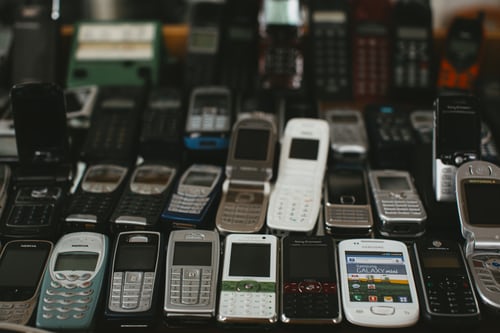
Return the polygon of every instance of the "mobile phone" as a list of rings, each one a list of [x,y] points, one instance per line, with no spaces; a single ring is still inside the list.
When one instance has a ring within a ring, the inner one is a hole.
[[[273,166],[275,157],[274,153],[277,141],[277,128],[275,119],[273,115],[260,112],[242,114],[233,127],[226,165],[226,178],[222,187],[222,195],[218,208],[216,218],[216,226],[220,233],[234,232],[239,233],[252,233],[260,231],[264,225],[271,187],[270,180],[273,174]]]
[[[164,314],[169,322],[200,322],[209,320],[214,318],[216,309],[217,286],[220,254],[220,242],[217,231],[202,230],[175,230],[170,233],[167,251]]]
[[[130,86],[100,86],[91,120],[91,124],[81,150],[81,160],[87,163],[99,163],[103,161],[111,161],[115,163],[132,163],[135,159],[137,155],[138,145],[138,139],[140,127],[140,118],[144,104],[144,90],[142,87]]]
[[[436,201],[440,202],[452,202],[456,200],[455,191],[455,176],[457,167],[465,162],[480,159],[481,121],[480,117],[481,107],[479,100],[476,97],[467,95],[450,95],[446,96],[439,96],[434,103],[433,159],[432,169],[433,173],[433,183]]]
[[[360,110],[350,109],[327,109],[322,114],[324,118],[328,121],[330,128],[330,135],[331,149],[333,153],[333,158],[338,161],[345,162],[362,162],[367,158],[368,150],[368,144],[367,133],[363,115]]]
[[[309,2],[309,46],[311,63],[310,66],[311,76],[314,83],[314,93],[316,97],[321,99],[350,98],[352,95],[351,48],[351,9],[347,1],[329,1],[313,0]]]
[[[441,90],[447,90],[467,92],[472,92],[475,88],[475,84],[479,74],[480,68],[481,58],[484,41],[484,32],[483,25],[484,17],[483,13],[479,13],[476,18],[456,16],[448,29],[445,42],[444,53],[439,64],[437,87]]]
[[[260,87],[267,90],[298,90],[303,87],[304,71],[304,24],[306,20],[299,0],[264,0],[259,11],[259,30],[260,36],[258,73],[260,77]]]
[[[139,138],[139,155],[147,160],[166,159],[173,161],[177,161],[181,159],[183,142],[182,141],[184,116],[182,106],[182,98],[180,90],[172,87],[161,86],[152,88],[149,94],[147,105],[142,114],[142,121]]]
[[[231,92],[227,87],[219,86],[201,86],[193,89],[190,94],[188,111],[186,120],[184,141],[186,148],[194,150],[204,150],[227,149],[229,139],[228,139],[232,124],[232,103]]]
[[[489,125],[485,121],[481,121],[481,160],[485,160],[497,164],[500,160],[497,145],[492,131],[491,130]]]
[[[432,144],[433,137],[434,123],[434,110],[415,110],[410,112],[410,122],[412,127],[413,127],[416,139],[417,142],[423,144]]]
[[[359,166],[346,166],[338,165],[327,169],[325,178],[324,195],[324,215],[325,231],[329,234],[338,237],[350,236],[355,235],[368,237],[372,233],[373,225],[373,220],[368,185],[368,181],[365,169]]]
[[[216,80],[219,70],[219,59],[221,32],[220,22],[222,18],[224,1],[217,0],[213,1],[209,0],[193,1],[188,8],[188,21],[189,31],[187,39],[187,51],[184,70],[184,86],[188,90],[201,85],[211,85],[216,84]]]
[[[77,232],[63,235],[57,242],[50,256],[41,287],[40,297],[38,303],[36,318],[36,326],[44,329],[61,330],[91,329],[95,325],[96,309],[99,301],[108,260],[108,239],[106,235],[90,232]]]
[[[456,197],[462,235],[466,241],[466,259],[472,274],[479,297],[484,304],[498,312],[500,308],[500,280],[499,276],[500,256],[498,250],[500,246],[500,225],[495,218],[498,211],[498,200],[500,196],[500,168],[491,162],[483,161],[470,161],[461,165],[456,172]]]
[[[372,170],[368,171],[369,180],[380,224],[378,230],[382,236],[389,237],[420,237],[425,231],[425,224],[427,220],[427,214],[414,184],[410,173],[405,170]]]
[[[387,96],[389,92],[391,63],[390,54],[391,45],[389,24],[390,22],[391,4],[390,0],[375,1],[367,0],[356,0],[352,2],[353,9],[352,28],[352,36],[353,96],[356,100],[361,99],[376,100]]]
[[[126,187],[116,205],[110,219],[112,224],[111,228],[117,230],[135,229],[150,230],[159,229],[159,224],[160,216],[172,188],[177,171],[175,167],[164,164],[150,163],[144,163],[135,167]]]
[[[37,304],[40,291],[41,281],[53,246],[52,242],[41,240],[13,240],[5,244],[0,255],[0,305],[2,308],[1,321],[4,322],[25,325],[29,323]]]
[[[172,225],[173,228],[185,228],[189,229],[198,228],[208,228],[214,225],[210,218],[220,193],[223,176],[223,168],[219,166],[206,164],[191,164],[182,174],[165,206],[161,216],[162,219]]]
[[[64,217],[64,228],[66,232],[73,231],[96,231],[106,233],[110,231],[109,219],[118,200],[122,192],[128,172],[128,168],[124,166],[115,164],[95,164],[88,166],[74,194],[71,195]]]
[[[326,120],[310,118],[292,118],[287,122],[281,142],[281,148],[277,178],[274,188],[271,192],[267,215],[267,227],[277,232],[312,232],[316,224],[320,211],[323,182],[326,168],[329,146],[329,126]]]
[[[433,31],[432,12],[429,0],[408,0],[406,1],[397,1],[393,7],[391,28],[393,41],[392,48],[392,55],[393,61],[391,94],[396,98],[408,98],[419,96],[419,99],[433,95],[435,85],[434,70]]]
[[[90,85],[86,86],[70,87],[65,89],[64,92],[66,104],[66,111],[68,126],[72,128],[79,128],[88,129],[90,126],[90,121],[98,93],[98,85]]]
[[[277,297],[278,283],[278,238],[272,235],[242,234],[229,234],[225,239],[225,247],[223,260],[222,277],[217,318],[219,322],[227,324],[272,324],[278,321],[278,301]]]
[[[160,298],[160,288],[164,258],[163,236],[159,232],[151,231],[126,231],[118,234],[116,239],[112,256],[111,269],[108,280],[108,286],[104,314],[107,323],[123,328],[134,328],[138,329],[152,326],[157,316],[157,308]]]
[[[281,321],[288,324],[338,324],[342,318],[341,301],[337,265],[337,258],[335,242],[330,236],[287,236],[281,239]]]
[[[421,303],[421,311],[425,320],[432,324],[464,324],[478,322],[480,318],[480,310],[474,289],[474,283],[468,269],[461,247],[458,242],[434,237],[428,237],[419,240],[413,245],[416,271],[416,281],[418,286]]]
[[[366,106],[364,114],[368,138],[370,144],[369,155],[371,165],[375,168],[410,169],[412,158],[412,154],[415,143],[415,139],[408,113],[403,107],[387,104],[371,104]]]
[[[353,324],[361,326],[374,327],[404,327],[414,325],[419,320],[419,303],[407,246],[403,242],[385,239],[349,239],[341,241],[338,245],[340,276],[343,310],[346,319]]]

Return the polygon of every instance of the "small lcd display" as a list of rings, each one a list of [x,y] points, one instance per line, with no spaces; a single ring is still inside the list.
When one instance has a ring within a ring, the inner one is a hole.
[[[155,244],[127,244],[125,245],[119,246],[118,251],[116,256],[115,267],[115,271],[154,271],[156,266],[157,253],[157,249]]]
[[[461,268],[462,266],[460,261],[457,257],[453,256],[441,256],[434,254],[431,256],[425,256],[423,259],[423,263],[424,267],[429,268],[448,269],[452,269]]]
[[[264,161],[267,159],[268,151],[268,146],[269,138],[270,134],[268,130],[254,129],[240,129],[237,135],[235,149],[235,159],[241,160]]]
[[[500,198],[500,183],[495,181],[470,181],[465,183],[464,184],[464,190],[468,220],[471,225],[478,225],[499,226],[498,216],[500,212],[499,208]]]
[[[358,119],[356,116],[352,115],[343,115],[335,114],[337,115],[332,115],[330,118],[333,123],[338,124],[356,124],[358,120]]]
[[[120,170],[112,168],[91,168],[85,178],[84,182],[101,183],[105,183],[116,184],[120,179],[123,174],[124,173]]]
[[[155,169],[138,169],[133,180],[133,183],[148,184],[157,184],[166,185],[169,181],[172,174],[170,171],[159,170]]]
[[[313,160],[317,160],[318,156],[319,144],[319,140],[313,139],[304,139],[294,138],[292,140],[289,154],[289,158],[300,159]]]
[[[216,173],[209,172],[191,171],[190,171],[186,177],[183,183],[185,185],[196,186],[211,187],[213,183],[217,177]]]
[[[173,265],[180,266],[211,266],[212,262],[212,243],[208,242],[175,242],[174,251],[173,261]]]
[[[342,204],[351,203],[357,205],[366,205],[368,200],[364,176],[362,170],[348,170],[338,169],[328,174],[327,178],[328,186],[329,202],[337,204]]]
[[[313,244],[309,245],[291,245],[289,249],[289,259],[287,264],[289,268],[290,279],[295,280],[302,280],[310,278],[324,280],[332,277],[329,270],[329,262],[333,253],[329,253],[328,248],[325,244]]]
[[[271,259],[271,245],[267,244],[233,243],[231,249],[231,254],[229,270],[229,276],[244,277],[269,277],[271,271],[270,267]]]
[[[386,191],[393,191],[391,190],[401,191],[410,190],[411,188],[406,177],[386,176],[378,176],[377,179],[380,189]]]
[[[1,258],[0,265],[0,288],[17,287],[36,287],[41,276],[49,252],[47,248],[34,247],[22,248],[8,249]]]
[[[476,152],[479,148],[480,137],[479,124],[479,119],[470,111],[456,112],[458,111],[442,111],[438,121],[437,137],[438,141],[438,154],[452,154],[458,152]]]
[[[94,271],[96,267],[98,261],[99,255],[96,253],[69,252],[68,252],[64,253],[61,253],[57,256],[54,269],[56,271]]]
[[[415,27],[402,27],[397,30],[397,34],[399,38],[408,39],[424,39],[428,37],[426,29],[419,28]]]

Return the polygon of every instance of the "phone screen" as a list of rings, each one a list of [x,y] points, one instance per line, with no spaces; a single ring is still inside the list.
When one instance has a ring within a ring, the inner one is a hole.
[[[212,262],[212,243],[208,242],[181,242],[175,242],[174,254],[173,261],[173,265],[180,266],[211,266]]]
[[[349,297],[351,302],[390,303],[413,303],[411,295],[407,266],[402,252],[382,252],[346,251],[344,260],[346,261]]]
[[[438,154],[452,154],[458,152],[472,152],[477,151],[480,138],[479,130],[480,126],[479,119],[473,112],[459,112],[442,110],[439,115],[437,134],[438,142],[437,148],[439,149]]]
[[[307,244],[295,245],[291,244],[288,250],[289,254],[288,267],[289,279],[295,281],[302,281],[308,279],[321,280],[325,281],[332,280],[334,276],[331,271],[331,265],[328,264],[331,260],[333,253],[329,253],[327,244]],[[310,259],[314,257],[314,261]]]
[[[156,266],[157,247],[155,242],[150,244],[122,244],[118,249],[116,256],[115,271],[154,271]]]
[[[366,189],[365,179],[361,170],[346,170],[338,169],[327,175],[329,202],[337,204],[345,204],[347,203],[359,205],[366,205],[368,201]]]
[[[497,218],[499,212],[498,205],[500,201],[500,182],[492,180],[490,181],[477,180],[477,181],[472,180],[467,182],[463,185],[464,187],[465,201],[467,205],[466,210],[468,217],[468,223],[472,225],[498,226],[500,224]]]
[[[289,158],[299,159],[314,160],[318,160],[319,140],[313,139],[306,139],[294,138],[291,143],[289,155]]]
[[[229,276],[248,277],[270,277],[271,271],[270,267],[271,259],[271,244],[259,244],[237,243],[233,243],[231,249],[231,254],[229,270]]]
[[[270,133],[268,130],[254,129],[240,129],[237,134],[235,150],[234,154],[236,159],[241,160],[264,161],[267,159],[268,153],[268,145]]]

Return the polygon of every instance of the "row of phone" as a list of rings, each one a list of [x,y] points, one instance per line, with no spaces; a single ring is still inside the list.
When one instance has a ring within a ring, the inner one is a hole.
[[[0,256],[1,321],[35,325],[40,328],[55,330],[91,329],[97,326],[137,328],[155,327],[161,316],[172,327],[208,323],[215,319],[222,324],[249,325],[270,325],[280,321],[286,324],[339,324],[344,317],[353,324],[372,327],[405,327],[415,324],[421,316],[431,323],[473,324],[481,318],[473,277],[458,242],[436,238],[422,239],[409,246],[399,241],[367,238],[344,240],[338,243],[330,236],[286,236],[281,239],[272,235],[230,234],[221,242],[217,231],[183,230],[171,232],[167,244],[159,232],[123,232],[111,243],[107,236],[91,232],[69,233],[60,238],[55,245],[48,241],[18,240],[6,243]]]

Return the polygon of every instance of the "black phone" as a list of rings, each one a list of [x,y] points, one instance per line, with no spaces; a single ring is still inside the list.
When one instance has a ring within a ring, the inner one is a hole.
[[[423,318],[430,323],[441,324],[457,324],[476,323],[481,319],[479,304],[474,291],[474,283],[466,263],[462,249],[458,242],[436,237],[425,237],[415,242],[413,246],[416,266],[416,282],[421,286],[419,288]]]
[[[351,13],[348,1],[331,1],[311,0],[309,3],[309,15],[310,33],[309,38],[310,66],[308,70],[313,81],[314,93],[317,98],[325,99],[340,98],[349,98],[352,96],[351,47]]]
[[[288,324],[336,324],[341,321],[342,315],[336,258],[335,244],[333,238],[326,236],[313,237],[303,236],[287,236],[282,239],[281,250],[281,321]]]
[[[104,86],[99,89],[97,99],[91,119],[91,123],[81,150],[81,159],[87,163],[97,163],[104,160],[119,163],[132,163],[137,158],[139,132],[140,130],[140,118],[144,104],[145,91],[142,87],[128,86]]]
[[[130,231],[119,233],[116,238],[108,281],[109,281],[104,313],[106,324],[115,327],[134,329],[143,329],[153,326],[158,316],[161,294],[160,287],[162,280],[165,254],[163,237],[160,232],[148,231]]]

